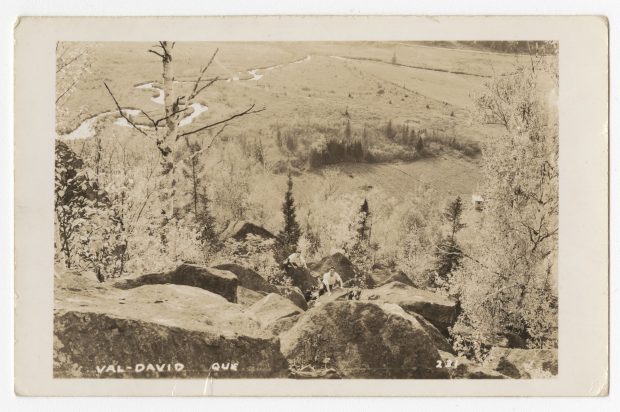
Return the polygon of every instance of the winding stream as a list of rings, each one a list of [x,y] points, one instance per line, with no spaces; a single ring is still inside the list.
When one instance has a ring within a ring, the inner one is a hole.
[[[96,122],[105,117],[117,117],[113,124],[120,127],[132,127],[130,123],[125,119],[118,116],[118,111],[107,111],[90,117],[83,121],[77,128],[70,132],[58,137],[64,140],[85,139],[93,137],[95,134],[94,126]],[[302,63],[310,60],[310,55],[292,62],[279,64],[262,68],[257,68],[246,71],[251,77],[246,79],[242,79],[238,76],[232,76],[225,80],[228,82],[235,81],[258,81],[264,77],[264,72],[294,64]],[[208,107],[200,103],[194,102],[190,106],[193,110],[191,114],[180,121],[179,126],[183,127],[190,124],[203,113],[207,111]],[[165,94],[162,88],[155,86],[153,82],[138,84],[135,88],[145,90],[157,91],[159,95],[151,97],[151,101],[159,105],[164,105],[164,100]],[[123,108],[123,112],[129,116],[136,116],[140,114],[140,110],[127,108]],[[139,125],[140,128],[150,128],[150,126],[143,125]],[[258,73],[263,71],[263,74]]]

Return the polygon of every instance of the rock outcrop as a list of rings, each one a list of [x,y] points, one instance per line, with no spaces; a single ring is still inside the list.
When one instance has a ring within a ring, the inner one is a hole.
[[[277,293],[277,288],[271,284],[259,274],[253,270],[234,263],[230,263],[228,264],[222,264],[214,266],[214,268],[230,272],[237,276],[238,280],[238,285],[247,289],[259,292],[272,293]]]
[[[239,241],[245,240],[247,235],[251,234],[260,237],[264,239],[276,239],[276,236],[266,229],[253,223],[245,221],[238,221],[234,222],[231,222],[228,226],[220,235],[220,240],[225,240],[229,238]]]
[[[496,371],[502,374],[515,379],[532,378],[546,378],[557,375],[558,371],[558,358],[556,349],[520,349],[498,348],[492,348],[484,362],[485,367]]]
[[[257,302],[266,296],[266,293],[262,292],[258,292],[253,290],[242,287],[237,287],[237,303],[244,306],[250,306]]]
[[[310,290],[318,284],[318,279],[314,277],[309,270],[301,267],[299,268],[290,268],[286,270],[287,274],[291,279],[293,286],[298,287],[302,291]]]
[[[392,282],[376,289],[366,290],[362,292],[361,299],[366,300],[393,303],[399,305],[407,312],[420,314],[443,333],[445,334],[448,327],[453,325],[458,315],[458,306],[457,302],[432,292],[419,289],[404,284],[400,282]]]
[[[308,306],[305,298],[303,294],[299,288],[294,286],[276,286],[278,294],[290,300],[297,306],[303,310],[307,310]]]
[[[427,320],[422,316],[418,314],[414,313],[410,313],[420,324],[433,342],[433,343],[437,348],[438,350],[449,353],[454,354],[455,352],[451,345],[443,334]]]
[[[54,377],[110,378],[129,377],[199,377],[216,376],[233,378],[240,377],[285,377],[288,373],[288,365],[280,351],[279,341],[265,332],[260,322],[244,313],[242,305],[233,304],[219,295],[197,287],[169,284],[146,285],[124,290],[103,283],[97,287],[82,282],[76,287],[57,286],[55,296],[54,325]]]
[[[396,305],[387,305],[374,302],[348,301],[334,301],[316,307],[303,314],[297,324],[286,332],[280,335],[282,352],[292,365],[305,366],[310,364],[313,368],[334,369],[337,375],[346,378],[448,378],[448,373],[443,369],[435,368],[440,356],[436,347],[422,325],[413,317]]]
[[[404,272],[400,271],[381,268],[374,268],[369,275],[372,280],[372,286],[376,288],[392,282],[400,282],[409,286],[415,286],[411,280]]]
[[[338,272],[344,283],[354,278],[357,273],[357,270],[347,257],[340,253],[336,253],[325,257],[318,262],[308,264],[309,269],[317,274],[322,276],[325,272],[329,271],[330,267],[334,267],[336,272]]]
[[[265,329],[276,335],[291,328],[296,322],[299,316],[304,311],[287,299],[277,294],[271,293],[266,296],[247,309],[246,313],[251,314],[261,325]]]
[[[183,264],[171,272],[147,274],[131,278],[126,278],[115,283],[114,286],[121,289],[129,289],[145,285],[164,284],[170,284],[191,286],[207,290],[222,296],[232,303],[237,302],[237,291],[238,279],[234,274],[228,271],[214,268],[208,268],[192,264]]]
[[[270,293],[276,293],[288,299],[303,310],[307,310],[307,304],[303,294],[299,288],[294,286],[276,286],[271,284],[256,272],[237,264],[222,264],[214,266],[214,268],[231,272],[237,276],[239,284],[238,295],[243,294],[243,303],[240,296],[238,301],[244,305],[253,300],[250,305],[261,299],[266,295]],[[241,291],[242,287],[246,290]],[[253,291],[257,293],[250,293]]]

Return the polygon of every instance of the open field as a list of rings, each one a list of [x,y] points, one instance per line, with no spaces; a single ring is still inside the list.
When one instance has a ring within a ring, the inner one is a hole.
[[[309,123],[317,119],[328,122],[344,122],[346,110],[354,126],[391,119],[397,123],[407,122],[416,127],[443,130],[457,129],[459,137],[482,141],[490,131],[472,126],[470,94],[482,85],[487,75],[509,71],[517,57],[408,44],[395,46],[398,65],[390,64],[395,44],[289,44],[285,43],[253,44],[227,43],[223,44],[179,43],[175,50],[175,78],[182,82],[194,79],[201,65],[206,64],[215,49],[219,48],[218,56],[209,70],[210,76],[223,78],[201,100],[211,109],[197,120],[197,125],[253,102],[266,108],[268,115],[252,118],[251,130],[257,134],[266,133],[273,124],[304,121]],[[151,114],[162,113],[162,106],[151,101],[152,89],[135,90],[136,85],[148,82],[161,82],[161,63],[148,50],[150,45],[145,43],[115,44],[103,43],[94,46],[91,72],[65,104],[72,109],[85,108],[82,119],[114,108],[112,100],[103,87],[103,81],[107,81],[123,107],[140,107]],[[239,130],[248,130],[246,121],[237,124]],[[253,80],[250,71],[255,70],[262,77]],[[191,84],[180,82],[179,87],[188,90]],[[476,75],[456,74],[452,72],[472,73]],[[408,67],[403,65],[429,68],[425,69]]]
[[[350,122],[354,135],[359,135],[364,127],[381,128],[389,119],[395,125],[405,124],[416,130],[427,128],[468,141],[482,142],[501,131],[497,126],[482,126],[473,119],[472,95],[481,88],[489,75],[499,72],[508,72],[522,56],[446,48],[410,43],[358,43],[179,43],[175,49],[175,76],[178,95],[187,94],[201,65],[206,64],[216,47],[219,52],[208,72],[210,77],[221,78],[198,100],[203,107],[202,112],[181,126],[182,130],[191,130],[253,104],[266,109],[264,113],[239,120],[228,127],[225,134],[251,140],[260,138],[271,163],[288,158],[275,144],[275,128],[295,125],[311,130],[318,125],[344,129],[346,122]],[[98,113],[111,112],[114,119],[114,103],[102,84],[106,81],[123,107],[143,109],[153,117],[163,116],[163,107],[157,87],[161,87],[161,62],[149,50],[149,43],[99,43],[91,47],[92,65],[89,73],[65,104],[72,111],[83,110],[72,126]],[[345,187],[379,186],[398,197],[407,193],[407,180],[426,179],[444,195],[468,195],[475,188],[477,177],[475,162],[450,156],[408,164],[360,165],[340,165],[344,175],[355,176]],[[152,89],[142,85],[153,82]],[[146,120],[137,115],[137,122]]]

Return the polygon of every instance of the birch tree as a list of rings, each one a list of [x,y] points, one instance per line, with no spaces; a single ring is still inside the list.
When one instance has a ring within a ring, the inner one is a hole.
[[[125,112],[108,84],[104,82],[105,87],[112,98],[118,112],[136,131],[154,142],[160,154],[160,172],[158,190],[161,207],[161,223],[160,234],[163,252],[168,250],[168,232],[174,228],[178,219],[179,206],[175,202],[177,195],[177,185],[180,176],[177,164],[182,161],[182,143],[189,145],[188,136],[195,135],[200,138],[204,135],[199,133],[214,128],[220,128],[209,144],[205,144],[201,152],[206,152],[229,122],[244,116],[261,112],[264,108],[257,109],[254,104],[249,104],[245,109],[224,116],[220,119],[189,130],[184,130],[180,128],[181,121],[190,114],[189,110],[191,106],[201,94],[205,92],[214,84],[222,79],[218,77],[207,77],[207,72],[217,55],[217,48],[205,66],[201,67],[188,95],[177,96],[175,88],[174,61],[174,53],[175,42],[161,41],[147,51],[157,56],[161,60],[164,98],[164,112],[162,117],[150,116],[146,111],[140,109],[140,113],[146,118],[147,126],[140,126]],[[189,156],[196,156],[199,154],[189,149]]]

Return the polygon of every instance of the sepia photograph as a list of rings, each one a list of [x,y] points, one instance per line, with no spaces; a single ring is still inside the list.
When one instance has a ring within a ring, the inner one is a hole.
[[[152,379],[215,378],[356,379],[555,379],[563,365],[558,363],[560,301],[558,267],[559,219],[559,42],[550,40],[350,41],[57,41],[55,51],[54,237],[53,378]]]

